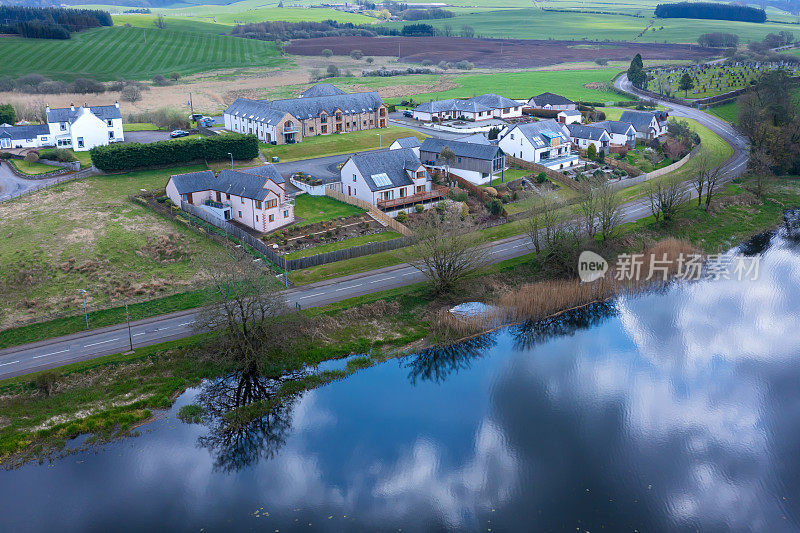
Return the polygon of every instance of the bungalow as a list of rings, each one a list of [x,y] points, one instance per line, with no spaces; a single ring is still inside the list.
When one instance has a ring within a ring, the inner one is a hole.
[[[488,120],[493,118],[502,119],[522,117],[522,104],[515,101],[493,93],[488,93],[467,99],[458,99],[436,100],[419,105],[413,110],[412,115],[416,120],[424,121],[460,119],[475,121]]]
[[[632,124],[636,131],[636,138],[649,141],[666,134],[668,130],[668,113],[664,111],[649,112],[647,111],[625,110],[621,115],[620,122],[626,122]]]
[[[165,192],[172,202],[179,206],[184,202],[208,211],[220,219],[233,221],[260,232],[269,232],[294,222],[294,203],[286,198],[285,181],[272,164],[246,169],[222,170],[216,178],[211,170],[170,176]]]
[[[225,128],[231,131],[259,134],[262,141],[278,144],[301,142],[304,137],[341,133],[387,127],[388,114],[386,106],[377,92],[329,94],[332,90],[325,88],[315,89],[315,85],[298,98],[269,101],[261,100],[237,99],[224,113]],[[321,96],[307,96],[316,93],[326,94]],[[260,134],[262,122],[264,134]]]
[[[37,148],[45,146],[54,146],[48,125],[35,125],[13,126],[3,123],[0,127],[0,149],[27,148]]]
[[[420,158],[425,166],[430,169],[443,169],[448,166],[450,172],[477,185],[491,182],[495,175],[504,171],[505,167],[505,153],[497,145],[448,140],[436,138],[426,138],[420,148]],[[455,160],[449,163],[441,160],[440,154],[446,146],[455,154]]]
[[[572,144],[580,149],[588,149],[589,145],[594,145],[597,153],[603,152],[603,154],[608,154],[609,152],[611,138],[605,129],[590,125],[570,124],[563,126],[569,134]]]
[[[560,95],[548,92],[545,92],[529,99],[528,104],[532,109],[561,110],[576,110],[578,105],[574,102]]]
[[[635,148],[636,130],[633,125],[627,122],[607,120],[592,124],[592,126],[605,129],[608,133],[610,137],[611,147],[624,148],[630,149]]]
[[[401,211],[409,211],[419,204],[428,207],[446,197],[446,191],[433,186],[429,173],[423,165],[413,148],[398,148],[387,151],[353,155],[346,161],[341,170],[341,177],[343,193],[349,196],[353,196],[374,205],[391,216],[395,216]]]
[[[419,149],[421,144],[417,137],[413,136],[398,138],[390,145],[389,149],[392,150],[408,148],[414,150],[415,154],[419,157]]]
[[[498,144],[505,153],[526,161],[540,164],[554,170],[564,169],[578,164],[578,156],[571,153],[570,137],[562,130],[563,126],[552,119],[517,125],[503,132]]]
[[[46,117],[49,129],[50,144],[60,147],[70,148],[75,151],[87,151],[94,147],[106,145],[116,142],[122,142],[124,138],[122,117],[118,102],[113,105],[96,106],[89,107],[85,102],[83,107],[55,108],[46,107]]]
[[[580,124],[582,121],[582,115],[580,111],[576,110],[563,110],[557,114],[557,119],[559,123],[566,124],[571,124],[575,123]]]

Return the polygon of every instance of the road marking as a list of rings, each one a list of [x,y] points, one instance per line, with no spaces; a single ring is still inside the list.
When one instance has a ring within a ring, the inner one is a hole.
[[[404,276],[413,275],[417,273],[418,272],[409,272],[401,275]]]
[[[107,343],[119,340],[118,338],[114,338],[114,339],[107,340],[89,344],[84,346],[85,347],[89,347],[93,346]]]
[[[178,324],[178,327],[184,326],[192,324],[192,322],[185,322],[187,323]]]
[[[20,362],[18,359],[17,361],[13,361],[6,363],[4,363],[0,364],[0,366],[5,366],[19,363]]]
[[[298,300],[308,298],[320,296],[325,294],[323,293],[318,293],[310,295],[309,295],[298,298]]]
[[[369,283],[377,283],[379,282],[386,281],[394,279],[393,277],[386,277],[388,278],[384,278],[372,281]]]
[[[347,287],[342,287],[334,290],[334,292],[342,291],[343,290],[354,289],[360,287],[358,286],[349,286]]]
[[[69,351],[69,348],[55,352],[50,353],[37,356],[33,356],[32,359],[42,358],[45,357],[62,353]]]
[[[134,336],[144,335],[147,333],[145,332],[140,332],[142,333],[138,333],[131,335]]]

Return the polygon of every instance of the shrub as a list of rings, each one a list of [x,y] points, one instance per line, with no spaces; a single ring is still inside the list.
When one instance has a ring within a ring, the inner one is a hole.
[[[540,172],[536,177],[537,184],[538,183],[545,183],[547,180],[547,174],[544,172]]]
[[[64,148],[54,148],[40,151],[40,159],[44,159],[53,160],[61,162],[71,162],[79,160],[74,154],[72,150]]]
[[[596,147],[594,143],[593,143],[588,146],[587,151],[587,158],[591,160],[595,160],[597,157],[597,151]]]
[[[224,136],[204,137],[172,141],[163,141],[147,144],[133,143],[127,144],[117,143],[92,148],[90,152],[93,163],[99,169],[105,171],[120,171],[143,167],[180,164],[198,160],[218,161],[230,159],[229,152],[238,160],[249,160],[258,157],[258,138],[251,134],[229,134]]]
[[[397,221],[403,224],[407,222],[409,218],[408,214],[404,211],[400,211],[402,212],[399,212],[396,218]]]
[[[421,204],[416,204],[415,207],[415,211],[418,213],[422,213],[424,210],[424,206]]]
[[[488,210],[491,215],[496,217],[501,215],[503,210],[503,206],[502,201],[497,198],[493,198],[488,202],[487,202],[486,206]]]
[[[329,64],[326,70],[328,77],[338,77],[339,75],[339,69],[336,65],[332,64]]]
[[[181,77],[180,73],[178,72],[172,72],[169,77],[170,77],[170,79],[174,81],[178,81]]]
[[[438,67],[443,70],[447,70],[449,68],[449,64],[445,61],[443,60],[438,63]]]
[[[323,49],[321,52],[322,55],[327,58],[330,58],[333,54],[332,50],[328,49]]]
[[[424,60],[420,63],[424,66],[429,66],[433,65],[433,61],[426,59],[427,60]]]
[[[497,190],[494,187],[488,186],[483,189],[491,196],[495,198],[498,194]]]
[[[37,162],[40,158],[38,153],[36,151],[32,151],[26,154],[24,159],[26,162],[33,163]]]
[[[5,103],[7,104],[0,104],[0,123],[5,123],[13,125],[16,120],[16,116],[14,108],[11,104]]]
[[[470,70],[474,68],[474,64],[466,60],[462,60],[455,63],[455,67],[458,69],[463,70]]]
[[[364,54],[361,50],[355,49],[356,50],[351,50],[350,55],[352,59],[358,60],[362,59]]]
[[[369,64],[372,64],[374,62],[374,58],[372,57],[368,57],[364,60]]]
[[[169,80],[167,80],[163,75],[157,74],[159,75],[154,76],[153,81],[154,84],[158,86],[167,86],[171,84]]]
[[[50,396],[52,393],[58,381],[58,376],[53,370],[49,370],[40,373],[36,376],[33,383],[35,388],[40,392],[46,396]]]

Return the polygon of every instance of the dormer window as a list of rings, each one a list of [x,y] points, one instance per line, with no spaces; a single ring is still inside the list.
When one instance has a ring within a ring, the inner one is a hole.
[[[113,127],[113,123],[112,119],[107,119],[107,126],[109,127]]]

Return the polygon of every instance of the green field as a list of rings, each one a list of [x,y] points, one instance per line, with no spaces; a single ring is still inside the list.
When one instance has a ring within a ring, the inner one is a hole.
[[[596,69],[564,70],[535,70],[499,73],[500,74],[450,74],[438,75],[432,74],[386,77],[335,78],[327,81],[340,85],[354,85],[376,90],[382,87],[414,85],[432,85],[441,80],[457,84],[456,88],[438,92],[424,93],[416,93],[410,90],[408,95],[413,96],[415,101],[422,102],[430,100],[473,96],[489,92],[501,94],[509,98],[526,99],[546,91],[553,91],[570,99],[600,102],[615,101],[628,98],[613,92],[611,80],[621,69],[613,68],[600,68]],[[584,85],[595,82],[606,82],[609,88],[603,90],[589,89]],[[385,98],[387,102],[398,103],[405,98]]]
[[[3,75],[18,76],[34,72],[56,79],[70,80],[80,77],[90,77],[103,81],[123,77],[129,79],[148,79],[157,74],[166,75],[174,71],[184,74],[235,67],[276,66],[285,62],[279,55],[274,43],[270,42],[215,35],[167,30],[136,28],[112,27],[95,29],[75,34],[68,41],[36,39],[8,38],[0,39],[0,54],[5,58],[2,71]]]
[[[28,175],[38,175],[60,170],[56,167],[35,162],[28,162],[24,160],[12,159],[9,162],[19,171]]]
[[[288,145],[276,145],[262,144],[262,151],[268,159],[274,156],[278,156],[281,162],[290,161],[378,149],[382,147],[387,148],[395,139],[415,135],[422,140],[427,136],[406,128],[391,126],[390,127],[339,134],[321,135],[310,137],[305,137],[302,142]]]
[[[335,20],[339,22],[359,24],[372,24],[376,19],[359,14],[355,14],[324,8],[317,8],[311,9],[297,8],[259,7],[250,8],[240,4],[249,4],[249,2],[241,2],[223,6],[203,6],[199,8],[183,9],[151,9],[152,14],[127,14],[113,15],[114,24],[130,23],[135,26],[145,25],[152,27],[157,14],[161,14],[165,17],[168,30],[174,24],[195,24],[208,23],[225,31],[230,31],[230,27],[236,24],[269,21],[275,21],[298,22],[302,21],[319,22],[327,20]],[[111,12],[119,12],[120,9],[107,5],[106,9]]]

